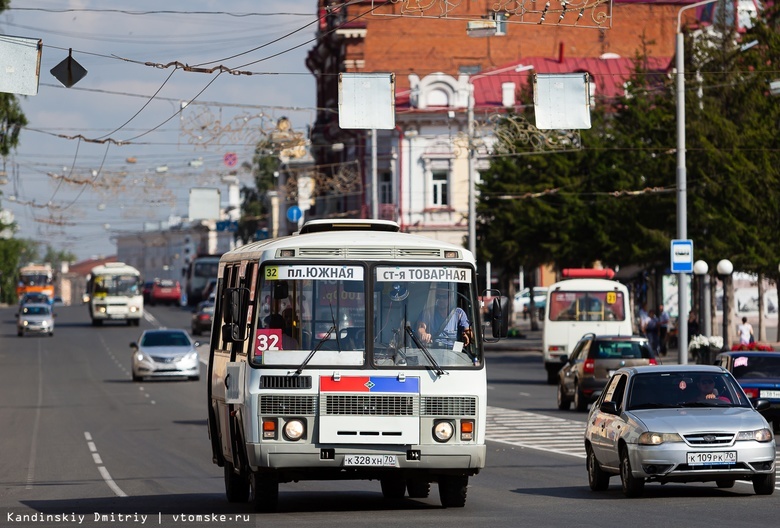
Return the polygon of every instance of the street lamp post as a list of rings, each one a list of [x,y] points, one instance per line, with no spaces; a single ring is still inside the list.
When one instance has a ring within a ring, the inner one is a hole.
[[[727,292],[727,288],[730,284],[729,280],[733,271],[733,264],[727,259],[723,259],[717,263],[717,271],[722,281],[722,303],[723,325],[723,345],[722,350],[728,350],[729,348],[728,341],[730,312],[729,301]]]
[[[677,239],[682,240],[687,240],[687,184],[686,161],[685,114],[684,44],[684,37],[681,30],[681,20],[683,11],[703,5],[713,3],[719,0],[706,0],[679,8],[678,12],[676,40],[676,90],[677,94],[676,107],[677,141],[677,168],[676,172],[677,184]],[[679,272],[678,285],[678,349],[682,351],[684,345],[687,341],[687,324],[682,324],[687,322],[689,312],[688,299],[688,274]],[[681,363],[687,362],[687,354],[679,353]]]
[[[707,337],[711,337],[711,314],[709,269],[707,263],[702,260],[694,262],[694,274],[699,276],[699,303],[700,307],[699,312],[699,330],[701,334]]]

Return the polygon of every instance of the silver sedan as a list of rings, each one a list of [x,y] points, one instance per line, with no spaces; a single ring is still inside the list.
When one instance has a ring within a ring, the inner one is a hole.
[[[606,491],[611,476],[619,474],[624,494],[629,497],[641,497],[646,482],[715,482],[719,488],[731,488],[738,479],[751,481],[756,495],[771,495],[774,491],[776,478],[775,469],[776,445],[770,426],[757,410],[769,403],[758,399],[755,409],[730,373],[720,367],[700,365],[669,365],[662,366],[622,368],[612,376],[600,398],[593,405],[589,415],[585,433],[589,487],[595,491]]]
[[[200,376],[200,364],[197,350],[198,342],[194,342],[184,330],[168,329],[144,330],[138,342],[132,342],[130,346],[132,351],[132,377],[135,382],[143,378],[160,377],[164,378],[179,377],[185,377],[194,380],[198,380]]]

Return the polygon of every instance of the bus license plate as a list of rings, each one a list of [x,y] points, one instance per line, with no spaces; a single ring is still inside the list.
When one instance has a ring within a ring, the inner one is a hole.
[[[364,455],[353,454],[344,456],[344,466],[364,466],[387,467],[397,467],[397,460],[396,455],[390,455],[386,454],[382,455]]]
[[[735,464],[737,461],[737,451],[725,451],[723,452],[687,452],[687,462],[689,466],[708,465],[720,465]]]

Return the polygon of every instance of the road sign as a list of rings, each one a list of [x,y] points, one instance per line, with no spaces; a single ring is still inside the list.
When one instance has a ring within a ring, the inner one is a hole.
[[[228,152],[224,155],[223,160],[224,164],[229,167],[234,167],[237,163],[237,154],[234,152]]]
[[[671,273],[693,273],[693,240],[671,240]]]
[[[287,219],[291,222],[295,223],[299,221],[302,215],[302,210],[297,206],[293,205],[288,208],[287,213]]]

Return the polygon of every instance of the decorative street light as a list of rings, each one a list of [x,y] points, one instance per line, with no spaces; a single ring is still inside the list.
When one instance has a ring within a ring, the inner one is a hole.
[[[708,264],[704,260],[699,260],[694,263],[693,271],[699,278],[700,301],[699,318],[699,330],[701,334],[707,337],[711,337],[711,313],[710,290],[710,280]]]
[[[723,325],[723,350],[729,350],[728,339],[730,312],[727,291],[727,283],[728,281],[730,286],[730,278],[733,271],[733,265],[729,259],[723,259],[717,263],[717,272],[722,281],[722,303]]]

